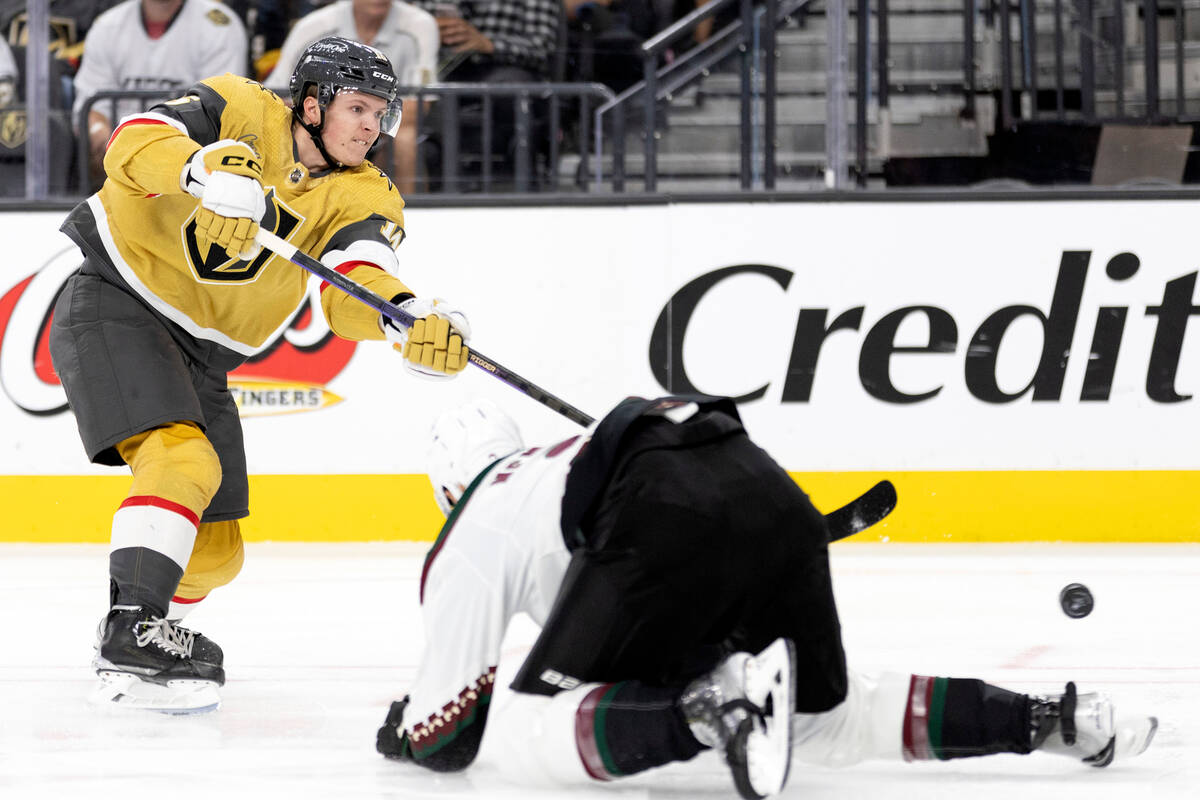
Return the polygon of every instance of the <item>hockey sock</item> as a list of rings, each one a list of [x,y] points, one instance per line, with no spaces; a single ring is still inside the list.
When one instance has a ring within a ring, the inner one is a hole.
[[[110,552],[109,576],[117,587],[116,603],[124,605],[138,605],[150,607],[160,616],[165,614],[190,557],[199,517],[186,508],[157,497],[136,496],[128,498],[114,516]]]
[[[182,567],[165,555],[149,548],[135,547],[116,550],[110,554],[109,579],[117,588],[113,605],[143,606],[154,611],[156,616],[165,616],[175,587],[183,573]]]
[[[576,743],[585,768],[592,779],[605,780],[630,775],[671,762],[690,760],[704,748],[694,737],[677,705],[679,689],[650,687],[636,681],[599,685],[584,698],[576,713]]]
[[[933,677],[912,675],[903,725],[903,752],[905,760],[949,759],[987,755],[1001,752],[1030,753],[1030,704],[1028,696],[990,685],[980,680]]]
[[[158,615],[165,614],[192,555],[201,515],[221,483],[221,468],[217,454],[198,426],[189,422],[175,422],[133,435],[115,446],[134,474],[129,495],[113,517],[110,551],[110,576],[117,586],[116,604],[148,606]],[[202,591],[189,596],[203,596]]]

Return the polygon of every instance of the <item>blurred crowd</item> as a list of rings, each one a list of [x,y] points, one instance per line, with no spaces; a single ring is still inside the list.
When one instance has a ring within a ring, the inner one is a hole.
[[[230,0],[50,0],[52,147],[56,159],[69,160],[86,139],[89,163],[73,165],[88,191],[103,179],[100,161],[115,124],[127,114],[183,92],[199,79],[226,72],[252,77],[285,98],[294,63],[305,46],[327,35],[340,35],[374,46],[387,55],[405,88],[404,121],[394,141],[372,158],[389,170],[403,193],[428,189],[421,176],[437,173],[439,105],[424,94],[419,115],[414,89],[433,83],[599,82],[618,92],[638,81],[642,73],[641,43],[707,0]],[[26,0],[0,0],[0,162],[23,162],[25,49],[28,40]],[[511,140],[512,111],[498,111],[493,139],[502,143]],[[0,194],[17,194],[15,172],[0,165]],[[469,114],[459,117],[461,125],[478,127],[480,119]],[[701,26],[686,45],[707,37],[709,29]],[[69,169],[60,169],[51,180],[66,183]],[[467,129],[461,137],[468,147],[475,140]],[[426,147],[418,165],[418,136]]]

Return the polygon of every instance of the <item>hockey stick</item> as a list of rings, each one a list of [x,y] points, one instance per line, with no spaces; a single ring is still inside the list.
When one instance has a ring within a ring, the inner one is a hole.
[[[831,543],[860,532],[883,520],[896,507],[897,497],[894,486],[888,479],[877,483],[861,496],[841,507],[825,515]]]
[[[415,318],[381,296],[321,263],[274,234],[260,227],[254,239],[258,244],[322,279],[406,328],[410,328],[415,323]],[[575,422],[585,427],[593,423],[593,418],[533,383],[489,358],[472,347],[469,351],[469,362],[535,400]]]
[[[405,327],[411,327],[415,318],[384,298],[314,259],[279,237],[260,227],[255,239],[258,244],[324,280]],[[885,480],[878,483],[862,495],[825,516],[831,542],[853,535],[879,522],[891,512],[897,501],[895,490],[890,481]],[[471,363],[523,393],[580,425],[586,427],[594,422],[593,418],[472,348],[468,356]]]

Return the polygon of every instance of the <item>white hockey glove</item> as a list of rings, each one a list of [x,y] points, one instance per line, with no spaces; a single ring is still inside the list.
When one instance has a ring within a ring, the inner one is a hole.
[[[225,139],[203,147],[192,156],[181,173],[180,184],[185,191],[202,201],[196,215],[196,235],[200,244],[210,241],[219,245],[231,254],[243,259],[253,258],[261,248],[253,241],[266,210],[264,190],[261,182],[262,164],[252,148],[241,142]]]
[[[386,337],[403,356],[405,368],[417,376],[429,378],[452,378],[465,368],[468,362],[469,350],[467,346],[471,333],[466,315],[442,299],[412,297],[399,303],[400,308],[416,318],[413,328],[407,330],[385,317],[381,317],[381,324]]]

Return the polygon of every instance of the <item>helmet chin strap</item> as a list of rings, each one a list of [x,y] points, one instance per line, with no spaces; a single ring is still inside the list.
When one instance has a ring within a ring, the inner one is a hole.
[[[322,137],[322,131],[325,119],[325,109],[320,109],[321,118],[320,123],[315,125],[305,121],[297,109],[293,107],[293,115],[296,120],[309,135],[329,168],[344,168],[343,164],[332,157],[325,148]]]

